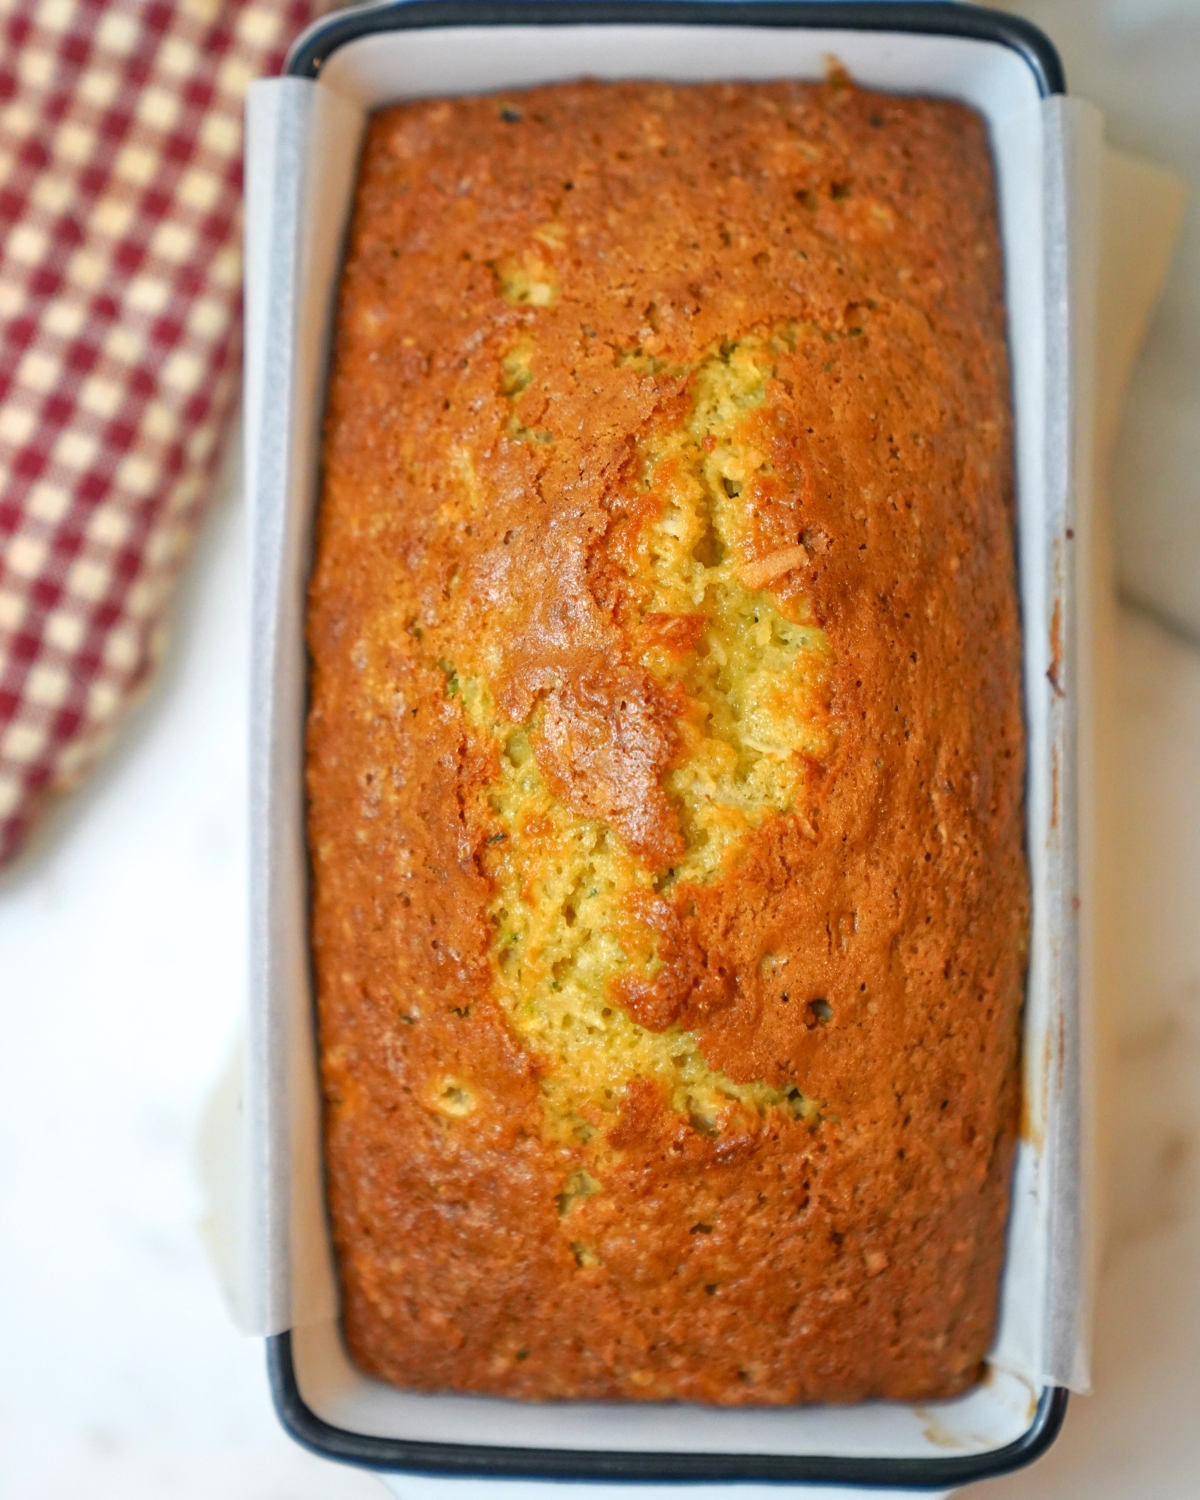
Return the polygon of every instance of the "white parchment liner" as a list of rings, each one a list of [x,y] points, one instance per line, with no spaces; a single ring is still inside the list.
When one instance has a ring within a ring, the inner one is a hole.
[[[1090,492],[1100,124],[1094,109],[1070,98],[1039,99],[1030,65],[1005,46],[960,38],[796,29],[614,25],[480,28],[385,33],[346,45],[324,66],[319,81],[280,79],[253,84],[248,104],[246,480],[251,500],[253,568],[252,835],[252,996],[244,1091],[245,1169],[234,1226],[240,1324],[261,1335],[291,1328],[298,1378],[307,1404],[334,1425],[382,1436],[531,1447],[921,1457],[1002,1447],[1024,1433],[1045,1384],[1086,1389],[1090,1193],[1091,710]],[[1027,800],[1033,915],[1024,1043],[1024,1126],[1018,1155],[999,1328],[987,1381],[964,1397],[926,1409],[881,1402],[851,1407],[729,1411],[635,1403],[542,1405],[400,1392],[364,1377],[347,1360],[337,1328],[337,1295],[322,1191],[319,1104],[308,949],[302,765],[306,668],[303,621],[332,309],[366,112],[402,96],[490,90],[570,77],[820,77],[831,54],[867,87],[964,98],[988,119],[997,169],[1016,418],[1019,548],[1029,760]]]

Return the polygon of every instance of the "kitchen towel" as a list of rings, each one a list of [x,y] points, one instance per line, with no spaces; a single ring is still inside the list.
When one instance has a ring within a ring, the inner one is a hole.
[[[309,0],[0,0],[0,866],[17,854],[47,796],[70,789],[93,767],[156,665],[168,598],[205,508],[237,399],[240,372],[242,107],[249,80],[279,70],[289,41],[322,6]]]

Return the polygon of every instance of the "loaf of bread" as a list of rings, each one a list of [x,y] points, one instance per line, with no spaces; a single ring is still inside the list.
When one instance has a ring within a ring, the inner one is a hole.
[[[740,1405],[949,1396],[976,1379],[994,1330],[1019,1097],[1018,1040],[1029,913],[1023,835],[1024,754],[1002,270],[986,128],[959,103],[871,94],[838,77],[816,84],[574,83],[501,96],[415,101],[382,110],[369,124],[341,288],[311,598],[310,841],[329,1197],[349,1350],[364,1369],[404,1387],[537,1398],[669,1399]]]

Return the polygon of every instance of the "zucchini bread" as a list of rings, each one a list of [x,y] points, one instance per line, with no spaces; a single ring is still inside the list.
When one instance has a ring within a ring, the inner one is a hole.
[[[743,1404],[950,1396],[976,1379],[993,1334],[1019,1101],[1018,1042],[1029,915],[1023,828],[1024,759],[1007,355],[994,187],[985,124],[962,104],[868,93],[835,75],[822,84],[567,83],[514,94],[407,102],[374,115],[366,139],[340,295],[310,609],[309,825],[328,1190],[349,1350],[365,1370],[404,1387],[536,1398],[610,1398]]]

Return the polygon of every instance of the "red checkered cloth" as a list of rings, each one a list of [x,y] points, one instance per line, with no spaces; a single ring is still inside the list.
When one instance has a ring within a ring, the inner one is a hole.
[[[16,854],[45,795],[70,788],[91,768],[156,663],[168,597],[205,508],[236,400],[240,346],[242,102],[249,79],[279,70],[286,45],[320,5],[297,0],[0,0],[0,864]]]

